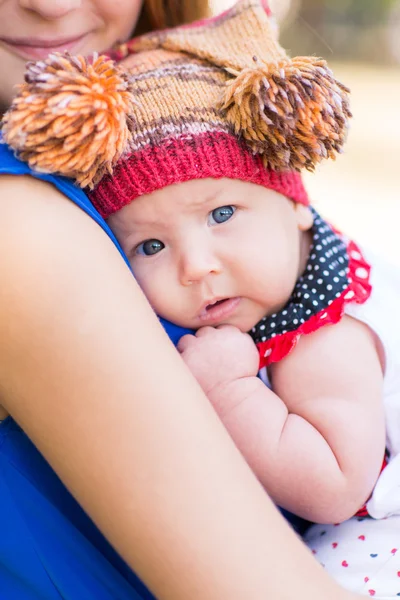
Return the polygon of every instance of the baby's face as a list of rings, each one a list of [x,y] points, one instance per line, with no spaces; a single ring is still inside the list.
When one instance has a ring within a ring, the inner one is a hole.
[[[287,301],[306,260],[307,247],[304,243],[304,232],[312,225],[311,212],[304,207],[294,204],[278,193],[250,183],[226,179],[203,179],[177,184],[139,198],[110,217],[109,223],[128,258],[139,283],[157,314],[179,325],[194,329],[209,325],[231,324],[247,332],[262,318],[279,310]]]

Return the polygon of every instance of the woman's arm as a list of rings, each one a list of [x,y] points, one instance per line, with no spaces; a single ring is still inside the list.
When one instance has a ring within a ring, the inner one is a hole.
[[[279,516],[229,438],[200,389],[174,349],[117,252],[100,228],[52,187],[31,178],[1,176],[0,183],[1,228],[0,243],[0,398],[6,409],[18,421],[101,530],[161,600],[204,600],[311,599],[351,598],[335,586]]]

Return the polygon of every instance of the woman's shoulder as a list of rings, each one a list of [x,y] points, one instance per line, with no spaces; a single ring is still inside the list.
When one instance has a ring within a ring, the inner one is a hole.
[[[105,224],[98,213],[94,209],[86,195],[72,180],[52,174],[40,172],[33,169],[26,163],[20,160],[10,148],[2,141],[0,135],[0,174],[7,177],[0,177],[0,184],[4,190],[10,187],[10,192],[18,195],[19,192],[24,192],[31,187],[35,194],[35,189],[39,189],[34,181],[40,181],[51,185],[55,196],[59,196],[56,191],[60,192],[71,200],[87,213],[102,226]],[[23,178],[20,176],[28,176]]]
[[[15,204],[20,213],[22,207],[28,209],[38,204],[38,211],[44,200],[48,207],[52,206],[61,214],[71,212],[70,203],[66,202],[66,198],[82,210],[75,215],[76,219],[88,220],[86,214],[104,231],[118,249],[123,258],[127,262],[115,237],[105,221],[94,208],[86,194],[70,179],[52,174],[40,172],[30,168],[28,164],[18,159],[14,152],[2,141],[0,135],[0,197],[4,201],[2,213],[5,205]],[[44,223],[45,219],[36,223],[40,229],[40,223]]]
[[[64,290],[64,301],[57,307],[53,306],[54,318],[70,303],[77,302],[81,294],[84,280],[87,288],[90,283],[91,268],[100,255],[110,268],[103,264],[104,271],[117,278],[115,265],[121,262],[113,237],[82,191],[71,182],[60,177],[35,172],[3,150],[5,146],[0,146],[2,150],[0,157],[0,228],[0,270],[2,274],[2,284],[0,288],[0,331],[10,326],[16,314],[36,322],[47,306],[49,297],[61,298]],[[8,332],[10,345],[14,343],[15,337]],[[2,343],[0,353],[6,351]]]
[[[64,177],[34,171],[25,163],[19,160],[7,146],[0,143],[0,207],[3,223],[6,219],[12,227],[7,227],[7,236],[0,238],[0,253],[8,257],[6,266],[10,277],[15,280],[15,273],[20,272],[19,278],[24,277],[24,268],[29,269],[33,262],[40,263],[44,255],[37,255],[45,246],[46,260],[58,265],[52,283],[57,286],[57,279],[63,276],[62,269],[76,269],[71,260],[64,261],[72,254],[69,248],[71,244],[90,255],[94,261],[103,246],[111,242],[130,270],[129,262],[110,228],[101,216],[94,208],[83,190],[76,186],[74,182]],[[190,332],[161,319],[162,324],[172,341],[176,344],[182,335]],[[24,252],[29,254],[29,263],[21,264],[19,259]],[[13,269],[13,256],[18,262],[17,269]]]

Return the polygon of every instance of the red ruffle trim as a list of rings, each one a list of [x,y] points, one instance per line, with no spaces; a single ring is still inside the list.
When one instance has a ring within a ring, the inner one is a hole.
[[[317,331],[320,327],[331,324],[335,324],[340,321],[344,313],[345,306],[350,303],[354,303],[362,304],[369,298],[372,289],[369,282],[371,267],[366,261],[357,245],[353,241],[349,241],[347,248],[347,252],[349,259],[348,271],[349,285],[340,296],[336,298],[329,306],[312,316],[296,330],[281,334],[269,339],[265,342],[261,342],[257,344],[260,355],[260,369],[282,359],[290,353],[296,345],[300,337]]]

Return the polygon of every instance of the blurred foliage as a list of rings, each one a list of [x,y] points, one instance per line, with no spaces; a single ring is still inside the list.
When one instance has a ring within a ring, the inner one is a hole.
[[[301,0],[297,6],[296,14],[289,26],[283,33],[283,45],[290,49],[292,54],[299,54],[308,53],[320,55],[330,59],[347,60],[357,60],[380,63],[393,62],[395,58],[393,50],[393,40],[400,39],[400,23],[394,22],[395,7],[400,8],[400,0]]]
[[[345,20],[354,23],[365,26],[385,22],[390,8],[395,5],[397,0],[303,0],[304,9],[310,8],[324,11],[326,20],[341,22]]]

